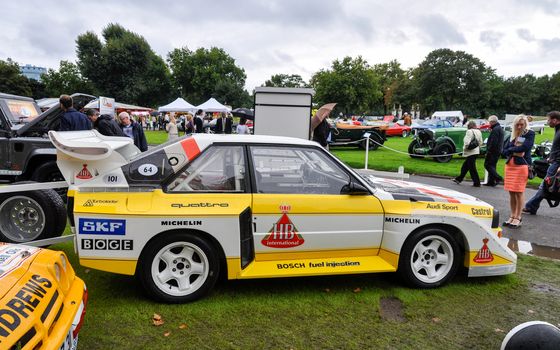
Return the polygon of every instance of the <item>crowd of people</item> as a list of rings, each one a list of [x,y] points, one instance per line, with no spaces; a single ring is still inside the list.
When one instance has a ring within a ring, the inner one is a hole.
[[[61,108],[64,112],[60,122],[59,131],[74,131],[95,129],[101,134],[107,136],[113,136],[128,137],[134,140],[134,144],[143,152],[148,149],[147,142],[142,125],[132,119],[129,113],[125,112],[120,112],[116,120],[113,116],[106,114],[100,115],[100,112],[95,109],[89,109],[83,113],[76,110],[73,106],[73,101],[71,96],[67,95],[62,95],[59,100]]]
[[[488,173],[488,180],[484,185],[493,187],[504,181],[504,190],[509,192],[510,202],[510,214],[508,219],[502,223],[504,227],[517,228],[522,225],[522,213],[535,215],[539,208],[542,201],[545,197],[545,183],[560,173],[560,112],[552,111],[547,114],[547,120],[549,127],[556,129],[550,153],[547,160],[549,166],[547,170],[547,176],[540,185],[536,194],[525,203],[524,195],[528,179],[533,177],[532,163],[533,163],[531,154],[535,139],[535,132],[529,128],[529,118],[524,115],[518,115],[513,121],[511,134],[507,142],[503,142],[504,132],[498,121],[497,117],[493,115],[488,118],[492,130],[487,141],[487,152],[485,158],[484,166]],[[469,121],[467,125],[468,129],[464,138],[463,154],[465,158],[459,175],[452,180],[459,185],[469,171],[474,186],[478,188],[481,184],[476,167],[476,158],[480,151],[480,147],[483,143],[481,132],[477,129],[475,121]],[[497,163],[501,155],[506,157],[503,179],[496,170]]]

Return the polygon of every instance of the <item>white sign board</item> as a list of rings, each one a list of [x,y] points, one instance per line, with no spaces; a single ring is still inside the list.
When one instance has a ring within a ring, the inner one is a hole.
[[[288,88],[256,87],[254,95],[254,135],[263,135],[286,136],[306,139],[310,139],[311,131],[311,119],[312,97],[314,93],[314,89],[304,88]]]
[[[99,110],[100,114],[107,114],[113,116],[115,116],[115,99],[113,98],[104,97],[100,96],[99,99]]]

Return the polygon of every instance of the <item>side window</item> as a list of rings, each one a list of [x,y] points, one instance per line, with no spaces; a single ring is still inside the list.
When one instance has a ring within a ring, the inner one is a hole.
[[[167,192],[245,192],[246,185],[244,152],[242,146],[213,146],[202,154],[192,162],[188,164],[185,170],[167,186]]]
[[[264,146],[254,146],[250,147],[256,182],[256,192],[274,194],[340,194],[342,187],[350,182],[350,177],[339,165],[319,150],[310,148],[296,148]]]

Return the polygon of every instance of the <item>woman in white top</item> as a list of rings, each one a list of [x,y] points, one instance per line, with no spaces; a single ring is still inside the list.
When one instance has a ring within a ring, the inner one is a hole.
[[[483,143],[481,131],[477,127],[476,122],[471,120],[467,125],[468,130],[467,130],[463,141],[463,157],[467,157],[466,158],[461,168],[461,172],[459,176],[453,179],[454,183],[460,184],[463,180],[468,171],[472,179],[474,187],[480,187],[480,179],[476,167],[476,159],[480,152],[480,147]],[[469,146],[474,139],[478,144],[474,147],[470,148]]]
[[[168,133],[168,140],[178,139],[178,129],[175,117],[176,116],[172,115],[171,114],[169,122],[166,126],[166,130]]]
[[[237,135],[238,134],[250,134],[250,131],[246,124],[246,120],[245,118],[241,118],[239,123],[236,128]]]

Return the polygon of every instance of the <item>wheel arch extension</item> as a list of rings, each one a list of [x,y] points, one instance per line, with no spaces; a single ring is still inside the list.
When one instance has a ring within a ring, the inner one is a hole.
[[[140,262],[143,257],[145,253],[147,248],[163,235],[174,233],[189,233],[200,237],[210,243],[213,248],[216,249],[218,256],[220,264],[220,278],[227,275],[227,264],[225,254],[223,249],[221,245],[215,237],[206,232],[201,230],[191,229],[171,229],[169,230],[163,231],[152,237],[144,246],[139,256],[138,262]],[[140,263],[136,263],[136,269],[135,274],[138,275]]]
[[[469,247],[468,242],[464,234],[460,229],[455,226],[449,224],[441,223],[430,223],[418,227],[411,231],[407,238],[403,242],[401,248],[413,237],[415,233],[422,230],[431,229],[440,229],[445,231],[452,235],[455,240],[459,246],[462,253],[461,259],[465,257],[463,256],[469,251]]]

